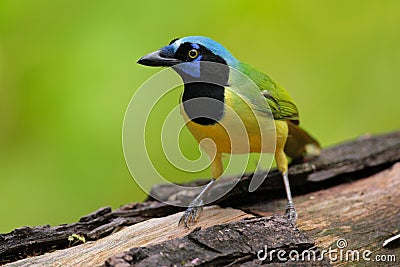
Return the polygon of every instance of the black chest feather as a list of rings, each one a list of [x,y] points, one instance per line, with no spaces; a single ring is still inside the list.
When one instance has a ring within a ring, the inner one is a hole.
[[[224,114],[224,87],[216,84],[201,82],[196,82],[192,83],[185,84],[184,88],[184,92],[182,97],[182,101],[184,109],[190,120],[196,123],[203,125],[212,125],[222,119]]]

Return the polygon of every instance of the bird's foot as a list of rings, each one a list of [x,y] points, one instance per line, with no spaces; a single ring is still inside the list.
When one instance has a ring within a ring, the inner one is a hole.
[[[196,201],[196,200],[191,203],[190,204],[188,208],[184,213],[179,221],[178,226],[182,225],[182,223],[184,224],[186,228],[190,229],[190,226],[194,225],[195,223],[198,219],[200,215],[203,210],[203,202],[202,200]]]
[[[295,208],[293,202],[288,202],[286,206],[286,215],[290,223],[292,223],[292,225],[295,225],[296,223],[297,217],[297,213]]]

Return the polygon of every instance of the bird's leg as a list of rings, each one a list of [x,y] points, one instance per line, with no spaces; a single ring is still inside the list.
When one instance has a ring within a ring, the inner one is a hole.
[[[282,174],[284,185],[286,191],[287,197],[288,203],[287,201],[286,211],[286,215],[291,223],[294,225],[295,225],[297,217],[297,213],[295,208],[294,205],[291,193],[291,191],[288,176],[288,172],[286,171],[282,173]]]
[[[289,221],[295,226],[297,215],[294,205],[290,187],[288,176],[288,163],[286,155],[284,151],[285,144],[287,140],[288,130],[288,126],[287,122],[276,122],[276,126],[280,133],[277,137],[276,149],[275,154],[275,158],[279,171],[281,172],[287,197],[286,215]]]
[[[204,203],[204,198],[206,195],[216,183],[215,182],[216,179],[222,176],[223,170],[222,157],[220,153],[217,153],[214,157],[210,155],[212,176],[214,177],[206,186],[194,200],[192,201],[180,220],[178,225],[183,224],[188,228],[195,223],[199,216],[202,211]]]
[[[196,222],[202,211],[204,202],[203,201],[205,195],[210,191],[214,184],[215,179],[212,179],[200,193],[189,205],[188,209],[185,212],[179,221],[178,225],[184,224],[187,228],[191,228],[189,227]]]

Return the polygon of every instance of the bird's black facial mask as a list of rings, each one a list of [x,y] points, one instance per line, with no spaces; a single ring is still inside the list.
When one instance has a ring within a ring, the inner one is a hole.
[[[181,75],[184,80],[192,80],[199,79],[203,81],[207,81],[217,83],[221,85],[225,85],[228,79],[229,75],[229,68],[225,60],[221,57],[213,53],[208,49],[201,45],[193,43],[182,43],[176,51],[174,55],[174,58],[179,60],[183,63],[172,66]],[[205,64],[208,63],[217,63],[215,64]]]

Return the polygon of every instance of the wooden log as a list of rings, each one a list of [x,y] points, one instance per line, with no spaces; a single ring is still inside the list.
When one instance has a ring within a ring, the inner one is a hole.
[[[341,184],[328,189],[295,197],[296,202],[299,212],[298,228],[309,236],[313,236],[320,255],[324,255],[324,260],[294,262],[289,260],[281,263],[289,266],[303,264],[300,266],[329,266],[329,261],[335,265],[362,266],[371,263],[375,266],[400,266],[400,245],[389,248],[383,246],[384,241],[400,232],[400,162],[390,169],[372,176],[367,179],[358,180],[351,183]],[[191,266],[204,265],[217,266],[222,264],[253,266],[261,264],[273,264],[280,261],[276,258],[262,262],[256,257],[254,248],[259,247],[263,242],[272,250],[282,249],[287,252],[295,250],[300,254],[313,248],[313,242],[308,241],[306,246],[302,247],[304,240],[299,240],[293,237],[291,245],[274,246],[273,242],[287,236],[293,228],[283,230],[280,225],[265,225],[269,230],[259,229],[257,223],[254,227],[251,222],[262,220],[271,220],[277,222],[284,217],[270,216],[230,225],[216,226],[201,233],[202,238],[201,242],[193,238],[191,234],[185,238],[163,243],[155,246],[135,248],[116,255],[107,260],[104,266],[154,266],[158,265],[169,266],[174,264]],[[276,212],[277,208],[283,210],[286,203],[284,199],[268,201],[235,206],[249,213],[260,216],[268,216]],[[217,232],[221,229],[235,233],[237,224],[249,224],[249,230],[243,234],[239,234],[240,238],[219,239],[223,234]],[[328,253],[330,248],[338,251],[329,257],[321,252],[325,249]],[[377,257],[385,256],[386,262],[376,262]],[[273,239],[264,238],[259,240],[260,232]],[[367,250],[372,253],[366,253],[367,257],[362,256]],[[195,243],[200,243],[199,248]],[[268,233],[264,231],[273,231]]]
[[[116,266],[121,267],[126,266],[258,266],[262,264],[278,263],[279,259],[274,253],[268,254],[268,251],[277,251],[288,256],[291,251],[298,251],[299,254],[314,253],[314,243],[312,239],[306,236],[295,228],[282,216],[267,217],[258,218],[220,225],[216,225],[207,229],[197,229],[185,237],[147,247],[135,247],[126,252],[115,255],[106,261],[103,267],[110,266]],[[325,259],[318,262],[303,262],[304,266],[329,266],[329,264]],[[294,264],[294,261],[287,261],[286,265]]]
[[[178,226],[179,219],[183,213],[177,213],[166,217],[150,219],[125,228],[113,234],[101,239],[62,250],[58,250],[53,252],[7,264],[5,266],[96,266],[102,265],[106,259],[118,253],[133,247],[153,245],[164,241],[183,237],[191,232],[191,230]],[[247,214],[239,210],[235,210],[230,208],[224,209],[214,206],[205,208],[203,215],[199,221],[197,226],[205,229],[211,226],[225,223],[238,221],[247,218],[251,218],[255,216]]]
[[[113,232],[126,225],[132,225],[152,218],[163,217],[183,209],[178,207],[170,206],[160,202],[149,201],[144,203],[134,203],[126,205],[114,211],[109,207],[102,208],[88,215],[81,218],[77,223],[69,224],[65,224],[53,227],[48,226],[26,227],[18,228],[7,234],[0,234],[0,264],[10,262],[30,256],[40,255],[47,252],[66,248],[80,244],[78,237],[84,238],[86,240],[96,240]],[[75,240],[69,241],[73,235],[75,235]]]
[[[315,239],[316,246],[322,249],[337,248],[337,242],[346,241],[346,251],[357,250],[361,253],[367,250],[372,251],[370,266],[400,266],[400,239],[385,248],[383,245],[384,241],[400,233],[400,162],[391,168],[376,174],[366,179],[361,179],[353,182],[341,184],[327,189],[298,196],[294,199],[299,215],[297,226],[302,231]],[[236,208],[258,216],[269,216],[279,210],[283,210],[287,202],[283,198],[270,201],[265,201],[244,205],[237,205]],[[360,261],[335,261],[334,265],[364,266],[368,263],[360,256]],[[376,255],[389,255],[393,260],[379,263],[374,260]]]
[[[345,206],[335,206],[336,196],[343,189],[335,189],[336,186],[351,186],[353,183],[347,183],[363,177],[367,177],[391,166],[400,160],[400,131],[379,136],[368,136],[324,150],[320,157],[291,165],[289,171],[291,183],[296,196],[295,199],[300,216],[299,225],[301,229],[310,235],[316,237],[316,243],[321,247],[334,243],[335,237],[348,237],[342,233],[349,229],[346,225],[353,223],[349,218],[343,225],[329,221],[328,217],[340,218],[344,211],[341,208]],[[142,223],[152,218],[162,218],[182,210],[182,208],[171,206],[156,201],[128,204],[113,212],[110,208],[103,208],[80,219],[79,223],[49,227],[50,226],[34,227],[34,228],[26,227],[15,230],[7,234],[0,234],[0,264],[15,261],[28,256],[32,258],[14,264],[32,264],[39,256],[36,256],[51,251],[67,248],[71,246],[79,246],[75,248],[81,248],[81,242],[84,237],[86,240],[97,240],[106,236],[112,240],[120,232],[113,233],[127,226]],[[242,178],[238,185],[224,199],[218,201],[219,205],[239,208],[250,214],[268,215],[276,212],[283,212],[285,201],[280,175],[275,171],[270,172],[268,178],[256,192],[250,194],[247,190],[251,175]],[[393,191],[395,189],[399,192],[394,181],[392,191],[381,185],[375,179],[384,179],[386,181],[388,178],[385,176],[376,177],[371,185],[357,184],[358,182],[368,181],[374,177],[354,182],[353,188],[356,192],[359,185],[363,189],[362,199],[376,199],[376,195],[370,195],[369,191],[391,197],[392,203],[384,198],[377,198],[386,205],[371,204],[375,211],[385,211],[382,218],[391,223],[398,223],[398,217],[395,214],[399,214],[398,210],[386,210],[390,203],[392,208],[400,205],[395,201],[400,199]],[[192,196],[185,196],[185,192],[176,195],[168,186],[157,186],[153,190],[158,196],[168,198],[172,195],[185,197],[190,200]],[[381,213],[377,213],[380,216],[368,217],[371,221],[367,222],[365,228],[375,220],[381,223],[382,227],[391,231],[385,238],[396,233],[396,230],[380,222]],[[311,205],[311,200],[323,193],[318,199],[320,202],[328,201],[332,204],[321,204],[319,207],[324,207],[324,212],[318,209],[318,205]],[[354,200],[353,202],[347,203],[349,209],[357,211],[356,207],[363,204]],[[324,234],[331,231],[330,227],[342,229],[343,232],[337,231],[336,234],[328,237]],[[193,182],[192,185],[198,185],[208,181]],[[309,214],[309,220],[305,220],[304,214]],[[74,254],[68,254],[70,258],[78,256]],[[86,254],[87,257],[93,257],[93,254]],[[119,249],[119,252],[130,248]],[[376,190],[368,190],[369,186]],[[340,205],[347,204],[339,201]],[[358,199],[356,193],[353,198]],[[384,235],[380,235],[379,238],[384,238]],[[250,264],[252,261],[247,261],[246,264]],[[331,188],[324,191],[320,189]],[[378,247],[370,247],[376,250]],[[201,218],[208,218],[207,215]],[[386,187],[388,183],[383,183]]]
[[[56,260],[64,266],[85,266],[94,253],[98,259],[104,260],[99,253],[110,252],[117,254],[106,260],[105,266],[139,266],[200,265],[219,265],[224,264],[252,266],[257,266],[262,262],[257,259],[257,253],[260,249],[260,243],[273,250],[294,251],[302,252],[315,249],[313,242],[308,236],[314,236],[320,251],[329,247],[337,249],[337,241],[343,239],[348,243],[347,250],[362,252],[368,249],[372,252],[371,259],[377,255],[394,255],[398,260],[400,256],[400,247],[383,248],[383,241],[399,232],[400,210],[400,164],[396,164],[392,169],[377,174],[369,178],[337,186],[295,198],[299,211],[299,227],[306,235],[291,227],[284,218],[277,215],[222,225],[216,225],[207,229],[198,229],[181,239],[179,235],[170,235],[165,239],[159,239],[159,224],[153,229],[145,226],[153,220],[126,228],[133,232],[128,235],[123,231],[119,232],[124,237],[118,250],[109,249],[106,244],[110,242],[121,241],[121,236],[114,235],[98,241],[102,244],[98,250],[91,251],[84,248],[73,248],[80,253],[67,252],[65,258],[48,254],[37,258],[38,262],[28,259],[9,266],[29,266],[23,264],[26,260],[29,264],[48,265],[53,263],[49,259]],[[266,216],[285,206],[285,199],[240,206],[237,207],[253,214]],[[346,262],[338,260],[332,263],[339,265],[365,266],[368,262],[361,259]],[[323,261],[311,262],[301,262],[302,266],[330,266],[327,257]],[[168,217],[176,223],[172,226],[172,233],[177,232],[176,222],[182,213]],[[397,266],[397,262],[374,262],[374,266]],[[139,239],[144,238],[152,241],[147,243],[138,241],[137,233],[143,231],[137,229],[147,229],[143,236],[139,235]],[[207,209],[198,226],[203,226],[202,222],[210,220]],[[274,264],[279,262],[277,258],[272,257],[272,261],[266,260],[263,264]],[[130,250],[121,253],[119,250],[130,246]],[[294,265],[294,261],[288,261],[284,263],[288,266]],[[99,262],[89,261],[90,264]],[[287,241],[279,243],[283,239]],[[224,209],[217,212],[227,211]]]

